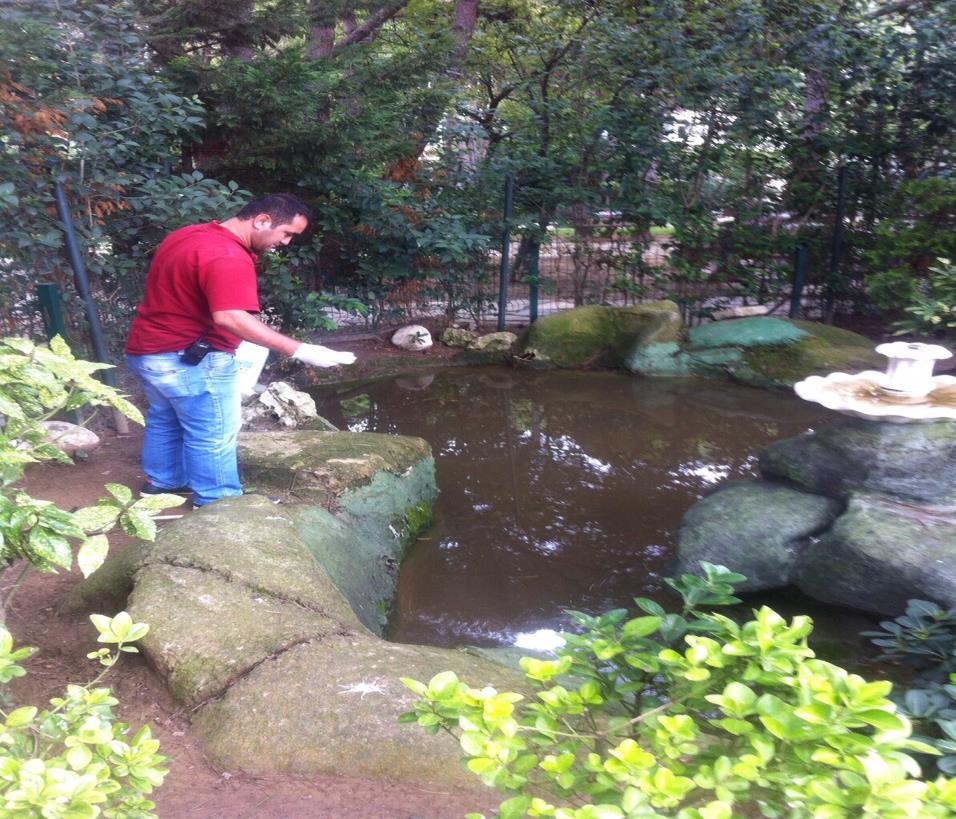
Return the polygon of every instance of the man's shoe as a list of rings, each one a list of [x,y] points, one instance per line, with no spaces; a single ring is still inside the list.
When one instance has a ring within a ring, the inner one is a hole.
[[[140,496],[149,495],[169,494],[182,495],[188,495],[192,494],[191,488],[187,486],[175,488],[163,488],[155,486],[147,481],[140,491]]]

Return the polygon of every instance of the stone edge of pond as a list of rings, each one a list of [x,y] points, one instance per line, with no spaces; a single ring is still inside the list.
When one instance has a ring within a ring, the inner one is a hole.
[[[110,558],[98,572],[76,586],[64,605],[70,609],[129,610],[134,619],[151,624],[141,646],[144,656],[163,678],[176,700],[194,711],[196,730],[210,759],[228,769],[259,773],[354,775],[414,781],[474,784],[459,764],[460,748],[449,736],[427,736],[419,727],[398,724],[398,715],[411,707],[414,697],[399,680],[405,676],[426,680],[440,671],[453,670],[473,684],[524,690],[523,676],[491,661],[457,650],[389,643],[378,636],[380,595],[393,596],[396,571],[404,546],[396,520],[410,518],[409,510],[431,502],[437,492],[430,449],[422,440],[393,436],[345,433],[257,433],[252,444],[274,438],[270,448],[292,476],[303,470],[322,477],[327,460],[343,459],[344,437],[354,438],[355,485],[318,483],[323,490],[308,502],[274,504],[261,495],[228,498],[166,525],[155,543],[134,545]],[[294,458],[291,443],[300,435],[303,444]]]

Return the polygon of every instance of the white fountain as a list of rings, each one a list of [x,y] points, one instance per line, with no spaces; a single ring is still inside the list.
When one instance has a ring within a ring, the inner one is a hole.
[[[878,421],[908,423],[956,419],[956,377],[943,375],[933,376],[935,362],[952,357],[952,353],[942,346],[921,343],[895,342],[877,346],[875,351],[889,358],[886,372],[868,371],[852,374],[836,372],[825,376],[811,376],[795,384],[794,389],[800,397],[844,414]]]

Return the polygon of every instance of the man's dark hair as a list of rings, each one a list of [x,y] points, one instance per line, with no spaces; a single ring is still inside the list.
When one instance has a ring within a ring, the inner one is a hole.
[[[256,199],[248,203],[236,214],[236,218],[244,221],[253,218],[262,213],[268,214],[272,219],[274,227],[290,223],[298,215],[304,216],[310,224],[313,220],[313,214],[310,208],[296,197],[290,194],[279,193],[267,195]]]

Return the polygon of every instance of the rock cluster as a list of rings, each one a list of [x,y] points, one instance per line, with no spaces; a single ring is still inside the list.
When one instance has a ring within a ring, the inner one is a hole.
[[[956,606],[956,423],[948,421],[914,424],[897,424],[853,418],[837,422],[812,433],[774,443],[760,457],[761,480],[728,484],[697,503],[685,516],[678,535],[678,572],[695,572],[699,559],[723,564],[748,576],[749,591],[794,585],[816,599],[881,614],[897,615],[911,598],[931,599],[947,606]]]

